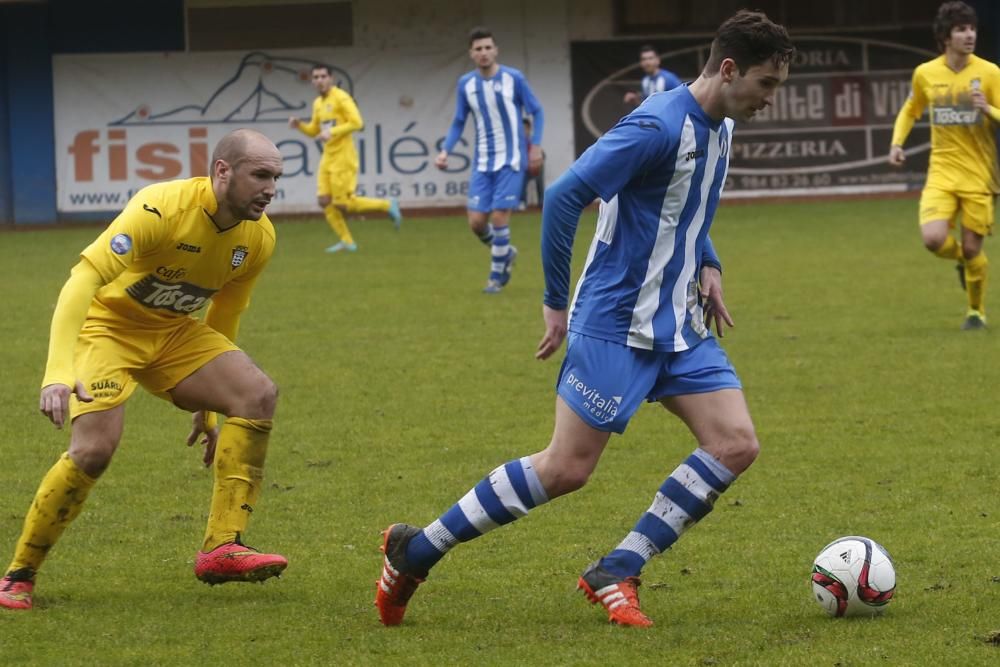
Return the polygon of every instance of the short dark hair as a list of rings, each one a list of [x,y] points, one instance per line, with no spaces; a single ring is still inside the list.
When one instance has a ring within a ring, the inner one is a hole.
[[[644,44],[639,48],[639,52],[640,58],[643,53],[649,52],[653,52],[654,54],[658,55],[658,50],[653,45],[649,44]]]
[[[740,74],[744,74],[750,67],[761,64],[769,60],[778,65],[788,63],[794,54],[795,49],[784,27],[771,21],[764,12],[741,10],[721,24],[711,45],[710,54],[705,66],[705,71],[713,73],[719,69],[723,60],[729,58],[735,62]]]
[[[952,30],[957,26],[970,24],[976,27],[978,22],[975,10],[964,2],[957,0],[943,3],[939,8],[933,23],[933,31],[940,52],[945,52],[945,44],[950,37]]]
[[[471,47],[476,40],[489,38],[494,40],[495,44],[495,39],[491,30],[485,27],[478,26],[471,29],[468,36],[468,45]]]
[[[323,64],[314,64],[311,69],[311,72],[315,72],[317,70],[325,70],[328,75],[332,76],[332,72],[330,66]]]

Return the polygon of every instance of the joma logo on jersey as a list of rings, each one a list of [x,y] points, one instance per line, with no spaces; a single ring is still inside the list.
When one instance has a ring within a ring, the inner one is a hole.
[[[234,270],[243,264],[248,254],[248,248],[245,246],[238,246],[232,249],[232,258],[231,265]]]
[[[191,313],[197,310],[214,294],[215,290],[211,290],[187,283],[168,283],[160,282],[155,275],[148,275],[125,290],[129,295],[145,306],[180,313]]]
[[[614,396],[610,398],[603,397],[596,388],[589,386],[578,378],[572,373],[568,373],[565,382],[581,395],[583,402],[583,408],[602,421],[610,422],[616,417],[622,400],[622,396]]]
[[[201,253],[201,246],[193,245],[181,242],[176,247],[177,250],[193,253]]]
[[[686,161],[688,161],[702,157],[706,154],[704,149],[697,149],[699,150],[689,151],[686,154]]]
[[[933,107],[933,125],[974,125],[978,123],[978,110],[974,109],[962,109],[951,107]]]

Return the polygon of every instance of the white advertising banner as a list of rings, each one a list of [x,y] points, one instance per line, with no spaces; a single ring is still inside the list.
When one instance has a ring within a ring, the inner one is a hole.
[[[321,144],[286,125],[290,115],[308,119],[316,93],[309,80],[313,63],[329,64],[335,81],[355,97],[366,125],[355,137],[360,163],[358,194],[379,197],[398,197],[404,206],[465,206],[474,122],[470,119],[444,173],[432,163],[449,128],[454,111],[456,79],[472,66],[464,52],[397,53],[353,48],[292,51],[90,55],[58,55],[53,58],[58,211],[66,213],[119,210],[135,191],[153,182],[208,174],[211,147],[228,131],[245,126],[261,131],[275,142],[284,157],[284,175],[279,184],[279,193],[269,210],[273,213],[316,213],[316,171],[321,155]]]

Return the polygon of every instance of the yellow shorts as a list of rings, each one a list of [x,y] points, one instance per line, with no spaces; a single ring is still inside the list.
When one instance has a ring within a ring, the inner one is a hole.
[[[931,187],[925,187],[921,195],[919,209],[920,225],[933,221],[947,220],[950,228],[954,228],[958,211],[962,211],[961,225],[966,228],[982,236],[990,235],[993,224],[995,195],[987,193],[953,192]]]
[[[346,159],[338,157],[329,158],[324,156],[321,160],[318,168],[317,193],[319,197],[330,196],[333,201],[342,201],[354,196],[357,188],[358,165],[356,160]]]
[[[240,349],[227,338],[198,319],[183,318],[176,326],[160,329],[139,328],[120,321],[88,319],[82,329],[75,349],[74,366],[78,377],[94,400],[89,403],[78,402],[74,396],[71,402],[71,418],[91,412],[111,409],[125,402],[139,384],[158,397],[171,401],[168,392],[184,379],[222,353]]]

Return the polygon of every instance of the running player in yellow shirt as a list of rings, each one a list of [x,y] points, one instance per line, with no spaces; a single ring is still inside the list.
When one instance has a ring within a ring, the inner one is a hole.
[[[239,129],[222,138],[213,152],[211,176],[154,184],[139,191],[104,232],[84,250],[60,294],[52,320],[48,358],[39,407],[58,429],[72,421],[70,446],[44,477],[28,512],[11,563],[0,583],[0,608],[31,609],[36,572],[66,527],[77,517],[91,488],[108,466],[123,434],[124,404],[138,384],[194,415],[188,446],[202,438],[205,465],[214,464],[214,489],[204,542],[195,559],[195,576],[210,584],[234,581],[258,581],[280,574],[288,564],[284,556],[260,553],[240,542],[260,493],[266,452],[278,392],[273,382],[234,344],[241,314],[247,307],[254,284],[271,257],[275,242],[274,228],[264,213],[282,172],[282,157],[272,142],[260,133]],[[204,322],[190,316],[207,302]],[[223,427],[215,428],[215,411],[227,415]]]
[[[941,4],[934,22],[934,31],[942,55],[917,67],[913,74],[911,95],[898,113],[891,142],[889,163],[900,167],[906,159],[902,146],[914,124],[928,107],[931,126],[931,150],[928,177],[921,195],[919,217],[924,245],[938,257],[959,262],[959,275],[968,297],[968,312],[961,329],[980,329],[986,326],[985,301],[988,262],[983,247],[984,237],[992,233],[995,197],[1000,190],[995,135],[1000,118],[1000,67],[973,54],[977,33],[977,18],[974,10],[964,2],[954,1]],[[951,232],[960,211],[961,215],[961,243],[957,242]]]
[[[357,246],[346,223],[344,213],[385,212],[390,216],[397,230],[401,226],[402,217],[398,201],[394,199],[381,199],[356,196],[359,161],[352,134],[363,128],[363,121],[355,101],[348,93],[333,85],[330,69],[325,65],[315,65],[311,73],[313,86],[320,95],[313,102],[311,119],[306,124],[296,117],[289,118],[289,126],[324,142],[323,154],[317,172],[317,200],[331,228],[339,238],[339,242],[326,248],[326,252],[357,251]]]

